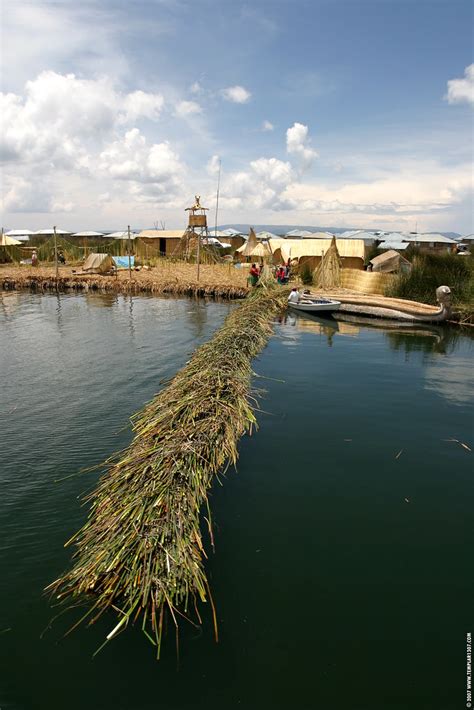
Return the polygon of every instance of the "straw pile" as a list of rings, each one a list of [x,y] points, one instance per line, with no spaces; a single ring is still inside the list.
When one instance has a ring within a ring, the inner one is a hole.
[[[72,568],[47,588],[60,600],[74,604],[88,598],[91,606],[83,618],[89,617],[91,624],[108,609],[118,613],[118,622],[108,636],[104,644],[130,622],[141,621],[143,631],[156,647],[159,658],[165,616],[167,611],[178,629],[178,614],[201,622],[196,602],[210,600],[217,634],[215,613],[203,563],[205,553],[200,524],[200,512],[204,507],[211,543],[212,531],[208,492],[214,477],[227,466],[237,461],[237,442],[244,432],[251,431],[256,421],[249,394],[252,358],[263,349],[272,330],[272,319],[286,301],[288,291],[259,289],[231,313],[213,339],[199,348],[187,365],[155,399],[133,418],[135,438],[126,450],[106,464],[107,469],[94,492],[85,499],[91,504],[88,522],[67,544],[76,544]]]
[[[335,236],[333,237],[329,248],[325,254],[323,255],[320,263],[315,270],[313,276],[313,283],[320,288],[329,288],[341,286],[341,274],[342,266],[340,256],[337,248]]]

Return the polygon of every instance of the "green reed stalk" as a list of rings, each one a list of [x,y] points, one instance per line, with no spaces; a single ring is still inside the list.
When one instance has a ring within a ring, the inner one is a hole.
[[[178,628],[179,617],[201,621],[197,603],[210,601],[217,636],[216,617],[204,566],[205,552],[201,529],[201,514],[204,509],[212,543],[212,523],[208,501],[208,492],[215,476],[237,460],[237,445],[242,434],[257,425],[251,395],[252,360],[264,347],[272,331],[272,321],[286,301],[287,290],[258,289],[228,316],[224,324],[211,340],[196,351],[189,362],[154,399],[132,418],[135,437],[127,449],[106,462],[106,470],[93,493],[85,499],[91,504],[87,522],[66,544],[75,544],[72,568],[46,588],[61,602],[89,601],[90,607],[86,616],[91,624],[108,609],[119,615],[105,642],[140,618],[145,635],[156,645],[159,658],[166,611]]]

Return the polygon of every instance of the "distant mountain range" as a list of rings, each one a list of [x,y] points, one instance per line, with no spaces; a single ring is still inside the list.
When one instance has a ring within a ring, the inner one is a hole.
[[[251,226],[257,232],[264,231],[268,231],[278,235],[283,235],[290,231],[297,229],[297,230],[313,232],[328,232],[334,234],[339,234],[348,231],[356,230],[362,228],[347,227],[339,228],[333,227],[298,225],[282,225],[260,224],[248,225],[250,224],[239,224],[233,223],[219,226],[217,230],[224,230],[230,228],[235,229],[247,235]],[[459,239],[461,235],[454,232],[437,232],[422,232],[426,234],[440,234],[453,239]],[[373,232],[374,231],[388,231],[367,228],[363,231]],[[212,233],[212,229],[208,230]]]

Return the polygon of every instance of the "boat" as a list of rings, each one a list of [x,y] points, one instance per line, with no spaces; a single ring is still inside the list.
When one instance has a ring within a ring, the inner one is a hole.
[[[451,289],[447,286],[441,286],[436,289],[436,299],[440,307],[431,306],[426,304],[409,301],[402,299],[378,296],[354,295],[341,295],[341,306],[337,317],[345,317],[345,314],[356,316],[368,316],[374,318],[390,319],[413,324],[422,323],[434,323],[446,321],[451,317]]]
[[[303,298],[296,302],[289,302],[288,305],[295,310],[309,313],[320,312],[332,312],[338,310],[341,305],[340,301],[324,298]]]

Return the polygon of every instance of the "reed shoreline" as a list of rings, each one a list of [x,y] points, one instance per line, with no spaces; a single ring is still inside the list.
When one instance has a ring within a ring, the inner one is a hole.
[[[75,274],[71,267],[61,267],[57,278],[54,267],[16,267],[6,266],[0,267],[0,290],[8,291],[17,290],[28,290],[36,292],[55,291],[65,292],[70,291],[83,292],[94,291],[108,293],[140,294],[145,293],[157,295],[164,294],[232,299],[244,298],[250,292],[246,282],[247,273],[221,265],[202,265],[199,282],[196,277],[196,266],[187,264],[170,264],[163,267],[152,268],[148,271],[133,271],[131,280],[127,271],[120,272],[115,276],[95,274]]]

